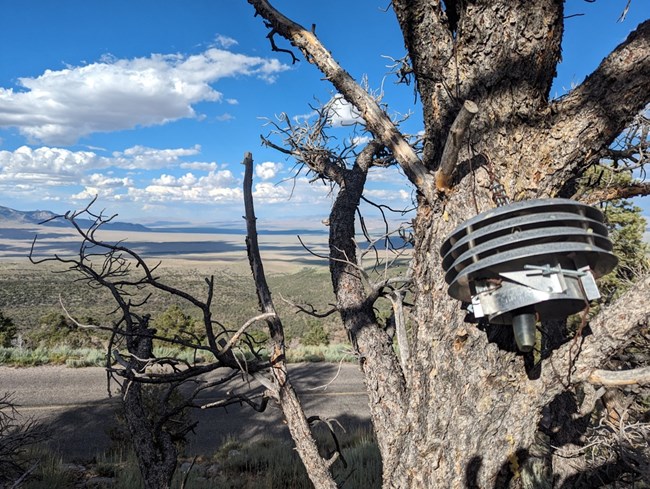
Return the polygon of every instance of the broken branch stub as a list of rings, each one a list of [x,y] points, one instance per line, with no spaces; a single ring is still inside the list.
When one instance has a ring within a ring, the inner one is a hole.
[[[470,100],[466,100],[460,110],[449,131],[441,159],[440,167],[436,173],[435,178],[436,189],[441,192],[447,193],[452,187],[453,177],[457,164],[461,144],[464,139],[473,118],[478,112],[478,108],[477,104]]]

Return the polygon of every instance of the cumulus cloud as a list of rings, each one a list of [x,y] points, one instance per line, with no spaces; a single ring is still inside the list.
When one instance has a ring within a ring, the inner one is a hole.
[[[208,171],[216,169],[216,162],[185,162],[181,159],[201,153],[198,145],[191,148],[158,149],[141,146],[135,146],[120,152],[115,152],[110,156],[103,156],[93,151],[72,151],[64,148],[48,147],[33,148],[26,146],[22,146],[13,151],[0,150],[0,181],[11,181],[18,184],[21,180],[38,180],[53,185],[63,182],[79,182],[81,178],[90,172],[111,167],[129,170],[139,170],[156,169],[186,165],[188,169],[207,169]]]
[[[115,177],[98,173],[94,173],[89,176],[83,180],[83,183],[93,186],[97,188],[108,188],[129,187],[133,185],[134,183],[132,179],[128,177],[118,178],[120,177]]]
[[[163,168],[175,165],[181,162],[183,157],[192,156],[199,154],[201,149],[200,145],[196,145],[191,148],[182,148],[164,149],[152,148],[138,145],[121,152],[112,152],[111,165],[126,169],[148,169]]]
[[[241,199],[242,193],[239,187],[239,183],[230,170],[221,170],[217,171],[210,171],[207,175],[199,177],[190,172],[178,177],[166,174],[152,180],[151,184],[142,189],[132,189],[130,194],[140,201],[160,202],[169,201],[198,202],[233,201]]]
[[[22,146],[13,151],[0,150],[0,181],[11,181],[17,183],[22,180],[41,181],[51,184],[73,181],[86,171],[103,165],[102,160],[96,153],[89,151],[70,151],[65,149],[44,147],[33,149],[27,146]]]
[[[275,178],[278,173],[282,168],[282,163],[266,162],[255,165],[255,173],[257,177],[263,180],[269,180]]]
[[[24,146],[13,151],[0,151],[0,192],[6,195],[29,195],[38,200],[63,200],[75,202],[88,201],[96,196],[105,201],[137,202],[141,206],[160,206],[181,204],[204,204],[219,203],[240,205],[243,199],[241,178],[226,167],[213,162],[188,161],[182,159],[195,158],[200,152],[200,147],[161,149],[137,146],[105,155],[91,151],[73,151],[66,149],[46,147],[34,148]],[[278,176],[283,167],[281,163],[266,162],[256,165],[256,175],[262,180],[254,186],[254,197],[258,204],[287,204],[328,203],[331,198],[329,187],[310,184],[307,178],[301,177],[277,184],[266,181]]]
[[[344,99],[342,95],[336,94],[328,103],[331,116],[331,122],[334,127],[345,126],[351,125],[357,123],[363,124],[364,122],[359,113],[355,108]]]
[[[134,185],[134,181],[128,177],[116,177],[99,173],[94,173],[81,179],[80,183],[86,187],[81,192],[75,193],[70,196],[71,200],[76,201],[86,201],[98,197],[103,199],[110,198],[114,198],[119,199],[119,194],[115,193],[121,189],[127,190]]]
[[[213,47],[199,54],[189,56],[177,54],[168,55],[154,54],[147,58],[121,59],[106,57],[96,63],[59,70],[47,70],[36,78],[19,78],[19,90],[0,87],[0,127],[15,127],[30,140],[53,144],[70,145],[86,134],[129,129],[138,126],[152,126],[183,118],[197,117],[193,106],[200,102],[217,102],[223,100],[223,94],[211,86],[220,79],[239,76],[255,76],[273,83],[277,74],[290,68],[276,59],[248,56]]]
[[[202,171],[208,172],[213,171],[217,169],[217,162],[184,162],[179,165],[182,169]]]
[[[370,199],[379,203],[384,202],[393,202],[405,204],[411,201],[411,197],[410,194],[402,189],[395,190],[391,189],[375,189],[371,190],[365,190],[363,195]]]
[[[330,124],[334,127],[350,126],[357,123],[364,124],[364,121],[356,109],[344,99],[342,95],[336,94],[322,107],[328,114]],[[293,116],[293,119],[298,123],[303,123],[315,119],[319,114],[315,111],[312,112]],[[363,144],[364,140],[356,138],[360,140],[352,140],[353,144]]]

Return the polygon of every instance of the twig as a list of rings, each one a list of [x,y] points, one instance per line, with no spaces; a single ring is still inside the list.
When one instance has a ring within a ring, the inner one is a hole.
[[[327,390],[327,389],[338,377],[341,371],[343,362],[345,359],[345,355],[339,362],[338,370],[334,376],[330,381],[323,385],[310,388],[306,389],[307,390],[315,391],[316,390]]]

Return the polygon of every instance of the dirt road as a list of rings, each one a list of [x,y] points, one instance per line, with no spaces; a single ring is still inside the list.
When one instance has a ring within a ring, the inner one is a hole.
[[[109,433],[116,425],[115,411],[119,404],[119,395],[109,399],[105,371],[101,368],[88,368],[45,367],[25,368],[0,367],[0,393],[11,392],[22,416],[38,419],[52,429],[51,447],[58,451],[65,460],[86,460],[109,448],[111,444]],[[336,418],[345,428],[368,423],[368,406],[360,371],[357,365],[345,364],[310,363],[290,365],[290,375],[308,416],[318,415],[324,418]],[[227,409],[192,410],[192,416],[200,422],[195,435],[191,435],[187,451],[189,455],[211,453],[229,436],[248,440],[262,436],[288,436],[279,408],[270,402],[266,412],[258,413],[249,407],[231,406]],[[206,403],[217,398],[213,394],[200,399]],[[246,386],[242,384],[238,388],[243,392]]]

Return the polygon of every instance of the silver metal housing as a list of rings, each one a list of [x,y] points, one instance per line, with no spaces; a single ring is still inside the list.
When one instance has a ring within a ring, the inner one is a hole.
[[[449,288],[448,293],[454,298],[472,304],[469,308],[476,318],[487,317],[492,324],[511,324],[520,322],[517,317],[532,310],[540,320],[564,318],[585,308],[588,302],[600,296],[594,279],[611,271],[617,264],[602,213],[596,208],[568,199],[539,199],[514,203],[482,213],[466,221],[453,231],[441,246],[442,263]]]

